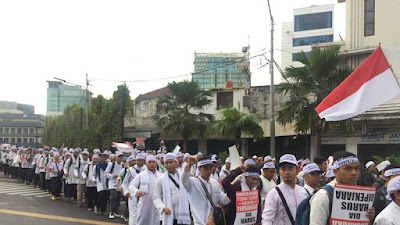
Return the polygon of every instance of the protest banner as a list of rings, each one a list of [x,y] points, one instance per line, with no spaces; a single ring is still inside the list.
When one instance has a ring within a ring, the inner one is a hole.
[[[178,144],[173,151],[172,153],[175,154],[177,154],[181,148]]]
[[[231,168],[236,168],[240,166],[241,165],[242,165],[238,151],[235,145],[232,146],[228,148],[229,150],[229,154],[231,161]]]
[[[374,200],[375,195],[376,187],[371,187],[339,184],[335,184],[333,198],[331,218],[330,225],[369,225],[369,220],[366,215],[368,210],[372,205]]]
[[[237,225],[242,225],[255,224],[257,220],[257,214],[259,201],[258,194],[258,190],[252,190],[250,191],[240,191],[236,192],[236,216],[234,224]]]

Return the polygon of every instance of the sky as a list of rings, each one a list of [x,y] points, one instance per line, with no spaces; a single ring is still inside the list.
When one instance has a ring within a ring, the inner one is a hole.
[[[90,82],[89,90],[96,96],[100,94],[109,99],[119,85],[125,81],[129,88],[133,99],[139,95],[166,86],[169,82],[190,79],[193,71],[194,52],[240,52],[242,47],[250,44],[250,56],[256,56],[264,53],[270,58],[270,18],[266,0],[151,0],[147,1],[121,0],[114,1],[94,0],[71,0],[67,1],[51,0],[17,0],[9,1],[1,0],[0,5],[0,68],[1,84],[0,101],[15,101],[19,103],[34,105],[36,114],[46,114],[47,81],[57,77],[72,83],[84,86],[86,73]],[[334,39],[339,40],[338,34],[345,38],[345,3],[338,4],[336,0],[270,0],[275,25],[274,44],[276,61],[280,64],[281,35],[282,22],[293,22],[293,8],[300,8],[314,5],[335,4],[334,24],[335,34]],[[252,86],[267,85],[270,81],[268,66],[260,68],[265,62],[262,56],[251,58]]]

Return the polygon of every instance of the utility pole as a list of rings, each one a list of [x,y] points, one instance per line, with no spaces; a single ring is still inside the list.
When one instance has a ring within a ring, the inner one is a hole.
[[[86,127],[89,127],[89,115],[88,117],[89,109],[89,92],[88,87],[89,85],[88,74],[86,74]]]
[[[275,158],[275,132],[274,103],[274,54],[273,39],[274,27],[274,23],[272,14],[269,0],[267,0],[270,15],[271,25],[271,61],[269,65],[271,79],[270,90],[270,141],[270,153],[271,157]]]

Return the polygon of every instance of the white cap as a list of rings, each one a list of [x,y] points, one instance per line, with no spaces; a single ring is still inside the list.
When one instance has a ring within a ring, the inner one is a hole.
[[[257,159],[257,155],[253,155],[252,157],[253,159]]]
[[[199,156],[199,155],[203,155],[203,153],[199,151],[196,155]]]
[[[387,160],[385,161],[384,161],[378,164],[377,166],[377,170],[380,172],[385,169],[389,164],[390,166],[390,162]]]
[[[283,163],[289,163],[295,165],[297,166],[295,167],[298,167],[297,160],[295,156],[291,154],[284,154],[286,155],[281,156],[279,161],[279,165]]]
[[[191,155],[189,153],[185,153],[183,159],[184,160],[185,160]]]
[[[275,168],[275,166],[273,162],[266,162],[265,164],[264,162],[263,170],[265,168],[269,169],[270,168]]]
[[[244,165],[254,165],[255,163],[256,162],[252,159],[247,159],[244,161]]]
[[[305,175],[310,173],[313,172],[317,171],[322,173],[322,172],[316,163],[311,163],[309,164],[308,164],[303,168],[304,174]]]
[[[264,162],[269,161],[267,160],[272,160],[271,156],[269,155],[268,155],[264,157]]]
[[[225,163],[229,162],[230,164],[231,162],[231,161],[230,157],[228,157],[225,159]]]
[[[146,163],[150,161],[154,161],[157,162],[157,160],[155,156],[154,155],[150,155],[146,157]]]
[[[166,161],[172,159],[176,161],[177,162],[176,156],[172,153],[167,153],[166,155],[165,153],[164,160]]]
[[[114,158],[115,154],[111,153],[110,152],[109,157],[110,159]]]
[[[58,152],[54,152],[53,155],[53,157],[59,157],[60,156]]]
[[[146,157],[141,153],[137,154],[136,158],[139,159],[144,159],[145,161]]]
[[[122,156],[124,154],[121,152],[117,152],[116,155],[116,157]]]
[[[183,153],[181,152],[177,152],[176,155],[176,157],[183,157]]]
[[[92,159],[97,158],[95,159],[99,159],[99,156],[96,154],[95,153],[92,157]]]
[[[166,154],[162,153],[158,155],[160,159],[161,158],[164,158],[166,156],[164,155]]]
[[[70,153],[74,153],[74,150],[73,149],[69,149],[68,153],[69,152]],[[53,148],[52,150],[54,151]]]
[[[89,154],[89,152],[87,151],[83,151],[82,154],[90,155]]]
[[[393,178],[390,180],[389,181],[387,187],[387,193],[388,193],[386,197],[387,199],[392,200],[391,196],[390,195],[392,192],[400,190],[400,176],[396,176],[398,177]]]
[[[333,171],[334,170],[334,166],[331,165],[326,173],[326,178],[331,178],[335,177],[335,175]]]
[[[93,152],[96,153],[100,153],[101,152],[100,149],[94,149]]]
[[[129,162],[136,159],[134,155],[132,155],[128,157],[126,161]]]
[[[305,159],[301,162],[300,166],[301,164],[301,168],[302,167],[307,164],[311,162],[310,161],[307,157],[307,159]]]
[[[368,161],[365,165],[365,168],[368,169],[371,165],[376,164],[372,161]]]
[[[399,175],[400,173],[400,168],[391,168],[393,169],[389,169],[385,171],[384,175],[387,177],[389,177],[395,175]]]

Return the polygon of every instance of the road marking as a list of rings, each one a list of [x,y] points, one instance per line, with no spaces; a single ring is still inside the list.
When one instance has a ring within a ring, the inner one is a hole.
[[[16,215],[33,217],[38,218],[48,219],[55,220],[73,222],[85,224],[100,225],[115,225],[119,223],[114,223],[98,221],[94,220],[83,219],[67,217],[58,216],[42,214],[37,213],[33,213],[18,211],[2,209],[0,209],[0,213]]]

